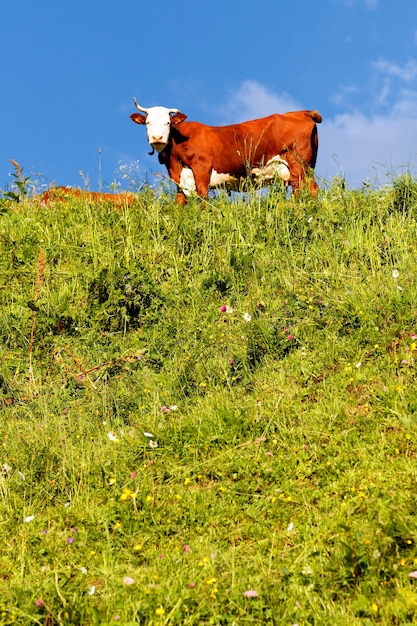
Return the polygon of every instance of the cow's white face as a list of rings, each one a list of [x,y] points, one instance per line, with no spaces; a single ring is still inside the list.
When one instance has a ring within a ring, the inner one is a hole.
[[[168,145],[171,123],[170,109],[161,106],[157,106],[148,109],[148,112],[146,118],[146,125],[148,142],[159,152],[160,152]]]
[[[147,129],[147,137],[150,145],[160,153],[166,147],[169,141],[171,126],[182,122],[188,117],[177,109],[168,108],[159,106],[148,108],[144,108],[138,105],[136,99],[134,99],[135,104],[137,109],[147,114],[135,113],[130,116],[133,121],[138,124],[145,124]]]

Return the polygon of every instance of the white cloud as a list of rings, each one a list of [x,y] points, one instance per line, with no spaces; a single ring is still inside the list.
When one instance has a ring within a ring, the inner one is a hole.
[[[335,175],[344,176],[349,187],[355,186],[369,179],[371,183],[385,184],[387,174],[390,180],[393,175],[397,175],[403,171],[415,172],[417,165],[417,146],[415,140],[417,133],[417,116],[401,115],[382,115],[368,116],[358,112],[337,115],[332,119],[325,121],[319,131],[320,142],[318,164],[316,169],[319,175],[326,179],[332,179]],[[397,111],[401,110],[400,102]]]
[[[219,108],[219,115],[223,117],[223,124],[234,123],[265,116],[278,112],[283,112],[295,110],[302,108],[296,100],[286,92],[278,93],[273,92],[255,80],[245,80],[240,85],[230,96],[224,105]]]
[[[379,59],[381,60],[371,63],[376,72],[384,76],[389,77],[396,78],[406,83],[410,83],[416,80],[417,76],[417,62],[415,59],[411,59],[402,66],[394,62],[391,62],[384,59]]]

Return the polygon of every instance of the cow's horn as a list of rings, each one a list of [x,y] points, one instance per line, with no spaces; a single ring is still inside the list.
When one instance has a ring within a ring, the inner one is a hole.
[[[148,113],[148,109],[141,107],[138,103],[135,97],[134,96],[134,101],[135,105],[138,110],[143,112]]]

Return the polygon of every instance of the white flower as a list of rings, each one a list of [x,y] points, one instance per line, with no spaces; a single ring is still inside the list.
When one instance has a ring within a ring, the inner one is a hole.
[[[24,520],[25,523],[29,523],[35,519],[35,515],[29,515],[31,516],[27,516]]]
[[[294,529],[294,523],[292,522],[288,525],[287,530],[288,532],[292,532]]]
[[[20,471],[18,471],[18,474],[22,481],[25,481],[26,479],[25,475]]]
[[[172,405],[169,407],[171,411],[177,411],[178,408],[177,405]]]
[[[64,505],[65,508],[69,508],[71,503],[69,502],[71,501],[67,501]]]
[[[3,469],[6,474],[8,474],[12,471],[12,467],[6,463],[3,464]]]
[[[117,436],[115,432],[113,431],[111,431],[107,433],[107,436],[110,441],[117,441]]]
[[[232,314],[233,312],[233,308],[231,306],[227,305],[226,306],[226,310],[225,312],[229,314]]]
[[[362,364],[363,363],[359,362],[354,366],[358,369],[361,367]]]
[[[149,432],[145,432],[143,433],[145,437],[152,438],[155,436],[151,433]]]
[[[93,584],[89,589],[88,591],[88,595],[93,596],[95,592],[96,588]]]
[[[249,322],[252,320],[252,316],[248,313],[246,312],[243,316],[244,321]]]
[[[397,279],[399,276],[399,271],[395,269],[392,272],[392,278]]]
[[[158,442],[154,441],[155,440],[150,440],[149,442],[149,446],[152,448],[157,448],[158,446]]]
[[[82,574],[87,574],[87,568],[83,567],[80,567],[80,570]]]

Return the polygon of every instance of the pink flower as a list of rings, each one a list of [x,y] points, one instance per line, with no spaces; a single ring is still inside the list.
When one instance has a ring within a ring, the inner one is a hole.
[[[161,407],[161,412],[164,413],[170,413],[170,409],[166,406],[165,405]]]
[[[417,578],[417,571],[413,571],[409,573],[408,576],[411,578]]]
[[[244,593],[244,597],[249,598],[257,598],[258,596],[258,592],[255,590],[246,590]]]
[[[37,607],[41,607],[44,606],[44,602],[42,598],[40,598],[36,600],[35,604]]]
[[[68,544],[72,544],[74,542],[74,538],[73,537],[69,537],[67,540],[67,541]]]
[[[291,341],[294,339],[294,335],[290,334],[288,334],[287,338],[290,342]]]
[[[227,309],[226,305],[222,305],[220,308],[220,312],[226,312],[227,310]]]
[[[184,552],[188,552],[187,553],[191,552],[191,549],[189,545],[187,544],[186,543],[183,547]]]
[[[135,579],[131,577],[127,576],[126,575],[123,579],[124,584],[127,585],[133,585],[135,583]]]
[[[192,589],[195,587],[195,582],[190,582],[189,584],[189,588]]]
[[[132,479],[136,478],[137,476],[137,472],[131,472],[130,477]]]

